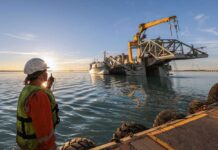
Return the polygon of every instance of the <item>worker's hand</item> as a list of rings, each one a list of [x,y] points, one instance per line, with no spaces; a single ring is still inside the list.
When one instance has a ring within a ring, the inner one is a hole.
[[[47,84],[47,89],[51,89],[51,88],[53,84],[55,79],[52,75],[51,73],[51,75],[48,79]]]

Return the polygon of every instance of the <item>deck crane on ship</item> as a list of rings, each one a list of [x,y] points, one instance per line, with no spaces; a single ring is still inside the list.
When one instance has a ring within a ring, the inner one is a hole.
[[[116,57],[110,56],[105,58],[105,63],[110,69],[110,73],[118,72],[125,72],[126,75],[141,75],[154,76],[152,75],[159,76],[167,76],[172,67],[169,64],[170,61],[175,60],[198,59],[196,58],[207,58],[208,54],[200,49],[193,46],[194,45],[189,45],[176,39],[160,39],[162,38],[151,39],[145,38],[144,34],[146,30],[150,28],[167,22],[171,23],[176,30],[176,34],[178,31],[178,22],[176,16],[171,16],[164,18],[145,23],[139,24],[138,31],[134,36],[133,41],[128,42],[128,55],[123,54],[115,56]],[[133,59],[132,50],[137,48],[137,59]],[[170,29],[172,27],[170,23]],[[172,30],[171,33],[172,35]]]
[[[140,56],[140,48],[139,46],[142,39],[146,38],[146,34],[144,34],[142,36],[143,31],[144,32],[149,28],[156,26],[160,24],[168,22],[173,21],[175,29],[176,29],[177,32],[178,28],[178,24],[177,17],[175,16],[169,16],[171,17],[164,18],[157,20],[146,23],[143,23],[139,24],[139,26],[138,30],[139,30],[134,36],[133,41],[129,41],[128,44],[128,52],[129,62],[132,63],[133,63],[132,52],[132,48],[137,48],[138,50],[138,56]],[[171,30],[171,25],[170,28]],[[171,32],[172,34],[172,31]]]

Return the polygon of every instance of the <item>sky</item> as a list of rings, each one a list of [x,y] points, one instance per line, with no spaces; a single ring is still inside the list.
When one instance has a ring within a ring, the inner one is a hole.
[[[31,58],[38,57],[44,59],[53,70],[69,70],[88,69],[89,63],[96,59],[102,60],[104,50],[109,55],[116,55],[122,53],[127,53],[127,43],[132,40],[134,35],[138,30],[138,24],[144,23],[165,17],[176,15],[178,19],[180,28],[179,36],[179,40],[188,44],[192,44],[197,47],[206,46],[204,50],[209,54],[208,58],[195,60],[177,61],[172,63],[174,68],[181,69],[218,69],[218,15],[218,1],[214,0],[188,0],[190,1],[169,0],[78,0],[2,0],[0,6],[0,16],[1,20],[0,29],[0,70],[23,70],[25,62]],[[147,38],[154,38],[158,37],[165,38],[176,38],[176,35],[171,36],[168,23],[149,28],[147,34]]]

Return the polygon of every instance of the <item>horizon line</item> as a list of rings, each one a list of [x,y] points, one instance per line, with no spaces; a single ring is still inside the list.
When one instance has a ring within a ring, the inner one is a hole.
[[[173,71],[218,71],[218,69],[178,69],[176,70],[170,70]],[[50,71],[57,72],[64,71],[68,72],[69,70],[69,72],[74,71],[88,71],[88,69],[61,69],[59,70],[47,70]],[[0,70],[0,72],[23,72],[23,70]]]
[[[73,69],[67,70],[69,69],[65,69],[61,70],[47,70],[50,71],[56,72],[63,71],[88,71],[88,69]],[[0,70],[0,72],[23,72],[23,70]]]

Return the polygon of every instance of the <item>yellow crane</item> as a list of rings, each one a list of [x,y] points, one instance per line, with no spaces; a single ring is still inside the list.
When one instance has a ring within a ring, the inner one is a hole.
[[[160,19],[152,21],[147,23],[143,23],[139,25],[139,30],[134,36],[134,37],[133,41],[128,42],[128,52],[129,62],[132,63],[133,63],[132,52],[132,48],[137,48],[137,55],[139,58],[140,54],[140,51],[139,44],[141,40],[141,35],[145,30],[149,28],[157,25],[163,23],[171,21],[174,21],[176,30],[177,28],[176,22],[177,24],[176,18],[178,17],[174,16],[170,16],[170,17]]]

